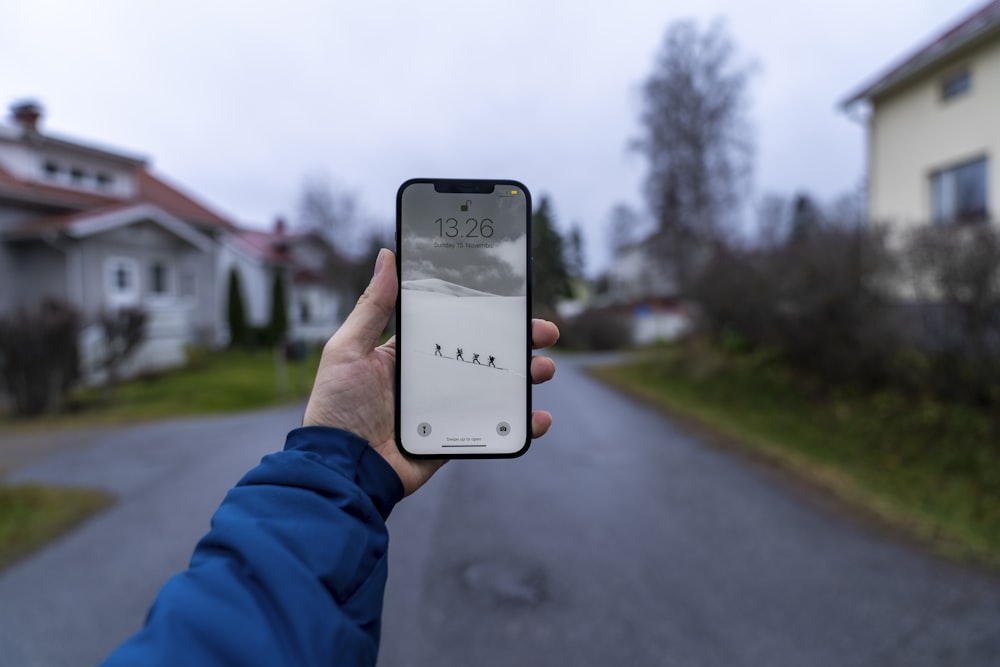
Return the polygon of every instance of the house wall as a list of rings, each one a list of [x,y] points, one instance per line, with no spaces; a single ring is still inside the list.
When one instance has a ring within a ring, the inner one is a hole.
[[[996,220],[1000,204],[1000,111],[1000,38],[974,52],[944,62],[912,85],[875,99],[870,120],[869,213],[872,221],[891,224],[898,230],[930,222],[932,218],[930,176],[934,171],[986,155],[988,159],[988,203],[992,217]],[[972,88],[966,93],[949,100],[941,99],[942,78],[967,66],[971,72]]]
[[[216,286],[220,331],[224,332],[222,343],[228,342],[229,338],[227,322],[229,273],[231,267],[236,267],[239,273],[247,323],[251,326],[263,326],[268,323],[270,315],[270,303],[273,275],[271,265],[228,245],[222,249],[217,267]]]
[[[135,196],[137,185],[133,167],[118,161],[97,156],[89,152],[75,151],[67,146],[48,144],[43,141],[39,143],[26,144],[20,141],[0,143],[0,163],[10,172],[21,179],[76,188],[122,198],[129,198]],[[45,168],[48,162],[58,167],[55,172],[50,172]],[[73,174],[73,170],[78,170],[82,176],[76,178]],[[98,182],[99,173],[105,180]]]
[[[66,260],[65,251],[39,242],[24,242],[16,245],[16,253],[11,253],[11,268],[16,279],[17,290],[3,290],[8,293],[8,304],[10,308],[35,307],[48,297],[66,301],[71,300],[66,270]]]
[[[0,243],[0,318],[12,309],[16,295],[16,275],[14,272],[14,256],[8,245],[4,243]]]
[[[289,302],[290,312],[290,338],[315,343],[325,342],[341,324],[339,316],[339,298],[328,286],[309,284],[299,284],[292,287]],[[302,318],[307,312],[308,318]]]
[[[138,287],[134,304],[147,312],[147,338],[124,371],[125,375],[183,364],[185,360],[185,346],[199,339],[198,327],[204,310],[203,301],[212,294],[211,254],[200,251],[157,225],[147,222],[122,227],[81,240],[78,244],[79,255],[70,263],[71,270],[78,271],[82,286],[80,298],[86,321],[90,324],[81,337],[83,362],[92,380],[100,379],[95,370],[101,347],[100,332],[94,323],[101,311],[121,304],[110,298],[109,281],[109,266],[114,260],[123,259],[135,265]],[[163,295],[152,292],[152,267],[158,261],[167,267],[167,290]]]

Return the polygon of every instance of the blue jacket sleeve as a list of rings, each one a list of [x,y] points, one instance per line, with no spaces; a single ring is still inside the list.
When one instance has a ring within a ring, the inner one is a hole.
[[[377,659],[384,588],[387,576],[388,533],[384,521],[403,494],[402,484],[392,468],[358,436],[336,429],[309,426],[289,433],[284,451],[267,456],[231,490],[214,516],[209,533],[197,545],[188,570],[172,578],[159,593],[142,630],[118,648],[104,663],[108,667],[135,665],[373,665]]]

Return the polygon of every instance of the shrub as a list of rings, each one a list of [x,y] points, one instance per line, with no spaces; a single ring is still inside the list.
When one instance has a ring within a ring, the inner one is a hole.
[[[781,245],[762,249],[719,248],[694,282],[691,295],[699,303],[703,326],[716,337],[737,337],[751,345],[777,349],[789,364],[831,382],[876,383],[885,380],[896,341],[887,286],[895,267],[880,233],[825,225],[794,235]]]
[[[927,226],[911,232],[904,242],[903,257],[906,275],[914,297],[907,324],[910,343],[926,351],[931,361],[931,374],[936,392],[952,398],[987,404],[1000,401],[1000,231],[987,225],[962,227],[946,226]]]
[[[632,338],[631,327],[626,313],[619,309],[607,308],[594,309],[587,310],[572,318],[560,323],[560,346],[572,349],[605,351],[625,348],[630,345]]]
[[[56,412],[61,409],[65,395],[79,378],[79,350],[78,346],[79,316],[75,308],[62,301],[47,298],[36,310],[22,309],[14,315],[0,320],[0,380],[10,396],[15,414],[23,416],[35,415],[47,410]]]
[[[98,321],[104,338],[104,349],[99,366],[106,374],[106,385],[110,387],[117,383],[122,365],[138,348],[146,337],[147,313],[139,307],[126,307],[111,311],[106,311],[101,314]]]

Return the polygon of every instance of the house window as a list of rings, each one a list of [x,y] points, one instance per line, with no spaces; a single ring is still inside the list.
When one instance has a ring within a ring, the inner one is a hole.
[[[966,93],[971,89],[971,74],[968,68],[951,74],[945,77],[942,82],[941,91],[943,100],[948,100],[957,97]]]
[[[134,305],[139,301],[139,295],[138,266],[135,260],[125,257],[113,257],[106,260],[105,265],[105,291],[108,304],[112,307],[118,307]]]
[[[311,319],[311,311],[309,302],[303,299],[299,303],[299,321],[304,324],[310,323]]]
[[[46,177],[50,179],[54,179],[58,177],[59,171],[59,167],[57,163],[51,160],[47,160],[44,164],[44,170]]]
[[[96,180],[98,188],[103,189],[109,189],[113,181],[112,175],[103,172],[101,172],[96,175]]]
[[[83,169],[79,167],[73,167],[70,172],[71,181],[75,184],[82,184],[84,180],[86,175]]]
[[[165,262],[160,261],[156,261],[150,266],[149,283],[149,291],[152,296],[166,296],[170,294],[169,273],[169,269]]]
[[[931,173],[932,210],[934,222],[938,224],[982,222],[989,219],[987,196],[987,158],[981,158],[949,168]]]

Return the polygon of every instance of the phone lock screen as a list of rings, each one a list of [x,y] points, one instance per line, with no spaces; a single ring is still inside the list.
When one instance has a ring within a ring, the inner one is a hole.
[[[397,305],[396,437],[403,451],[411,455],[438,457],[488,457],[515,456],[524,452],[530,441],[530,196],[522,184],[512,181],[420,179],[404,182],[397,195],[397,251],[400,287]]]

